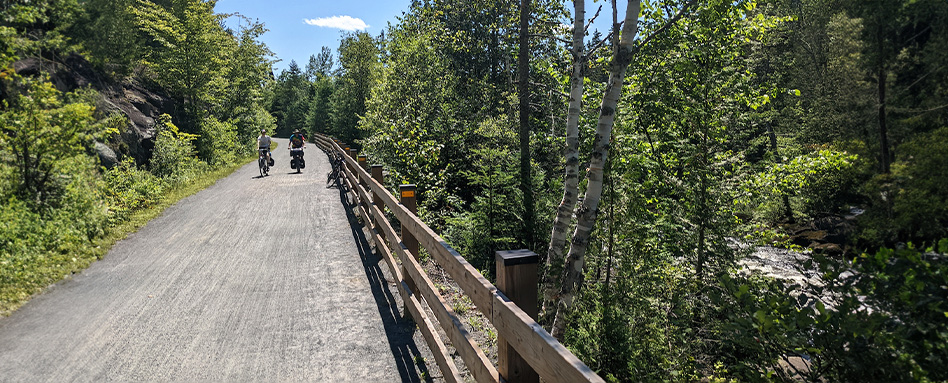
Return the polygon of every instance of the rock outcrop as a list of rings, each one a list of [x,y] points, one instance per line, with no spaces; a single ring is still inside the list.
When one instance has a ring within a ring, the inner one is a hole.
[[[165,95],[149,90],[137,80],[118,82],[112,80],[95,69],[93,65],[78,54],[71,54],[54,61],[33,57],[14,62],[14,68],[20,75],[33,76],[45,73],[49,75],[50,80],[60,91],[67,92],[86,87],[90,87],[98,92],[101,96],[96,105],[97,117],[102,118],[117,112],[127,117],[128,125],[113,141],[105,143],[116,156],[114,161],[118,161],[125,156],[131,156],[140,164],[146,163],[150,158],[154,143],[156,117],[171,110],[173,106],[171,99]],[[96,151],[105,166],[110,159],[103,159],[103,150],[97,146]]]
[[[845,250],[844,246],[854,231],[855,225],[854,218],[846,217],[835,215],[827,215],[807,223],[786,228],[790,235],[790,241],[797,245],[811,249],[814,251],[832,255],[837,255],[842,254]]]

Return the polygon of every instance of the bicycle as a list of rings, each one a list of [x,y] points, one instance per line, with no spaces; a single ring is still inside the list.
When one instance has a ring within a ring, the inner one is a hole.
[[[297,173],[301,173],[301,169],[305,168],[305,161],[303,158],[303,154],[304,146],[299,148],[289,148],[291,156],[291,163],[290,161],[291,169],[297,170]]]
[[[342,188],[343,184],[341,177],[343,177],[343,171],[344,161],[341,155],[335,153],[331,153],[329,158],[331,165],[331,170],[327,177],[327,188],[333,183]]]
[[[270,167],[267,158],[268,149],[262,148],[257,151],[259,152],[258,165],[260,173],[260,177],[268,176],[269,169]]]

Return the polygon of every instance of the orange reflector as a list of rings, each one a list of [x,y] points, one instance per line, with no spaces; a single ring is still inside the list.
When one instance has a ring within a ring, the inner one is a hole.
[[[401,198],[414,198],[415,196],[415,191],[411,190],[407,190],[405,191],[401,191]]]

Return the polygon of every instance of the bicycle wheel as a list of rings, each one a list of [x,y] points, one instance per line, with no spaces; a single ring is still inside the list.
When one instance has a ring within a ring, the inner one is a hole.
[[[265,173],[264,167],[266,166],[265,161],[266,160],[262,157],[258,159],[258,165],[261,178],[262,177],[266,174]]]

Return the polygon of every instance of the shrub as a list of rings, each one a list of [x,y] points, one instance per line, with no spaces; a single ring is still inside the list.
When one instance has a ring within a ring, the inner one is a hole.
[[[836,210],[846,192],[853,189],[854,176],[851,171],[859,157],[848,152],[825,148],[794,157],[783,163],[776,163],[764,171],[753,175],[744,181],[743,189],[750,198],[740,202],[759,219],[766,221],[776,221],[783,213],[782,198],[788,197],[795,212],[810,216],[823,212]]]
[[[921,135],[899,147],[901,160],[892,164],[892,174],[896,187],[893,204],[894,222],[902,240],[928,240],[948,236],[948,126],[927,134]]]
[[[202,120],[200,126],[200,138],[198,142],[201,149],[201,157],[205,159],[209,165],[217,167],[234,162],[237,158],[240,149],[238,141],[236,127],[228,122],[222,122],[213,117],[209,117]]]
[[[172,183],[182,183],[191,179],[204,168],[197,158],[193,142],[197,139],[197,135],[181,132],[175,125],[170,122],[170,115],[160,115],[156,123],[157,131],[155,145],[151,162],[151,173]]]
[[[114,221],[126,219],[129,213],[137,209],[150,207],[159,201],[162,193],[167,188],[167,183],[149,172],[136,167],[132,159],[127,159],[105,173],[106,192]]]
[[[0,149],[12,155],[0,157],[12,167],[15,178],[14,189],[22,199],[31,200],[39,204],[55,203],[61,191],[58,182],[60,173],[56,164],[61,160],[82,152],[91,141],[99,126],[94,124],[92,118],[93,106],[82,102],[66,102],[70,99],[82,99],[82,95],[64,95],[43,79],[30,79],[14,76],[13,80],[2,79],[12,84],[9,88],[15,93],[9,97],[9,103],[0,116]]]

